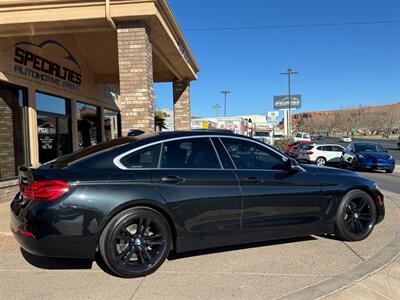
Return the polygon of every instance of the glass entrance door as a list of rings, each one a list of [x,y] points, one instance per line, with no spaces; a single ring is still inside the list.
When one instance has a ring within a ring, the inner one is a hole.
[[[52,160],[58,157],[72,152],[72,144],[70,124],[69,101],[65,99],[41,93],[36,93],[37,109],[38,140],[39,152],[39,162],[44,163]]]
[[[41,112],[38,116],[38,131],[39,153],[39,159],[40,163],[44,163],[52,160],[60,156],[67,154],[71,152],[71,141],[69,133],[69,118],[65,116],[61,116],[53,114],[48,114]]]

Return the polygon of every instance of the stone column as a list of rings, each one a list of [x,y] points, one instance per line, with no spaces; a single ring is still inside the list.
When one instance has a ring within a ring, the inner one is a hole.
[[[130,129],[140,129],[149,132],[154,132],[154,101],[153,78],[152,50],[151,35],[150,29],[144,23],[134,22],[118,23],[117,36],[118,42],[119,77],[120,85],[120,106],[122,122],[122,135],[125,137]]]
[[[191,130],[191,122],[190,99],[190,82],[186,80],[178,81],[173,82],[173,88],[174,110],[174,126],[176,131]]]

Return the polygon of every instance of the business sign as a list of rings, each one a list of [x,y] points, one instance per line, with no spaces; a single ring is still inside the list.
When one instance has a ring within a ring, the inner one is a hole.
[[[28,41],[23,41],[15,44],[14,61],[14,69],[15,73],[24,76],[63,88],[78,92],[79,92],[82,81],[81,69],[78,62],[73,54],[59,42],[54,40],[46,40],[38,44]]]
[[[281,96],[274,96],[274,109],[278,110],[281,109],[289,109],[289,99],[288,95],[285,95]],[[296,109],[301,108],[301,95],[291,95],[290,97],[291,99],[290,104],[290,108],[292,109]]]

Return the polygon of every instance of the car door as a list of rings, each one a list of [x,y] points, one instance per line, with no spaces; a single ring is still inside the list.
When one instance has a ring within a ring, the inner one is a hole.
[[[332,163],[332,161],[334,158],[335,154],[334,154],[332,145],[325,145],[323,148],[323,155],[326,159],[328,164],[329,163]]]
[[[339,163],[341,159],[342,154],[344,150],[344,148],[338,145],[332,145],[332,157],[330,162],[335,163]]]
[[[189,236],[196,237],[227,235],[240,232],[242,205],[242,194],[236,176],[232,170],[223,169],[211,139],[207,137],[194,137],[165,141],[162,145],[159,168],[152,171],[153,184],[171,208]],[[215,238],[223,243],[221,238]]]
[[[316,177],[312,174],[302,169],[297,172],[288,171],[286,157],[272,149],[249,140],[236,138],[221,138],[222,141],[236,168],[235,172],[238,178],[243,194],[243,232],[262,231],[268,232],[273,238],[279,228],[279,234],[295,235],[308,232],[310,228],[315,228],[328,208],[329,200],[323,197],[320,185]]]

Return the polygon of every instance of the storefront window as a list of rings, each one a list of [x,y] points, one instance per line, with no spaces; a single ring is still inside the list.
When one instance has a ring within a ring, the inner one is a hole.
[[[90,146],[95,145],[101,142],[101,133],[99,124],[100,124],[99,112],[99,108],[96,106],[83,103],[77,101],[77,112],[78,128],[78,132],[79,148],[84,148]]]
[[[36,94],[36,105],[37,113],[38,133],[39,155],[39,163],[44,163],[71,152],[72,150],[72,145],[71,134],[69,101],[63,98],[49,95],[38,92]]]
[[[108,141],[114,139],[118,137],[118,112],[110,110],[104,109],[104,126],[105,140]]]
[[[27,154],[26,119],[26,93],[24,89],[12,86],[0,84],[0,180],[4,180],[15,177],[17,174],[19,166],[29,164]]]

